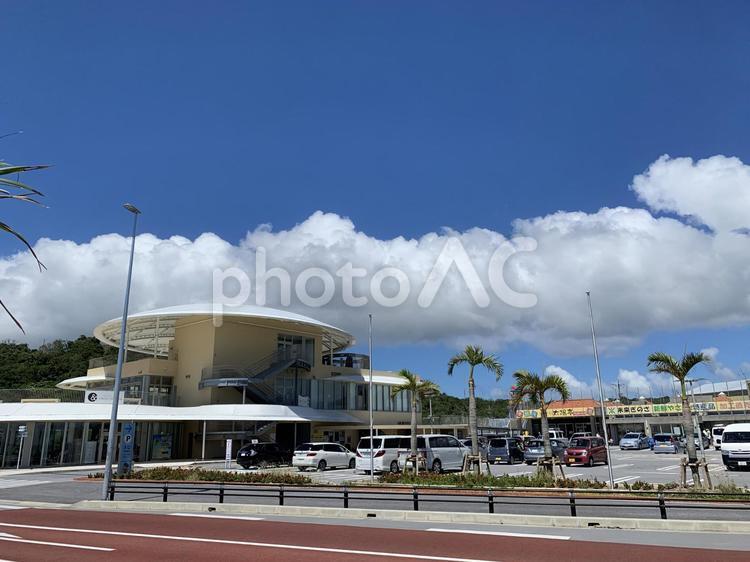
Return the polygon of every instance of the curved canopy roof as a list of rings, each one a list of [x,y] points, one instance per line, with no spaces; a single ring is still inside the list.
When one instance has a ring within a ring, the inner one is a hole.
[[[127,346],[129,350],[149,354],[164,356],[168,355],[169,343],[174,337],[176,326],[180,323],[190,323],[191,321],[212,320],[216,311],[217,318],[261,324],[265,322],[272,324],[281,323],[290,325],[289,329],[323,335],[324,345],[328,346],[329,337],[332,342],[333,351],[344,349],[355,343],[354,337],[342,330],[309,317],[284,310],[251,305],[215,307],[209,303],[201,303],[161,308],[128,315],[127,330]],[[122,318],[118,317],[101,324],[94,329],[94,336],[102,342],[113,347],[119,347]]]

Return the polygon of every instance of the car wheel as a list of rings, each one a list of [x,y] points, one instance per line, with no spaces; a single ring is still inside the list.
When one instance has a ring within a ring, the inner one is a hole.
[[[594,461],[593,457],[590,457],[587,464],[588,467],[593,467],[594,465]]]
[[[435,460],[433,463],[432,467],[432,471],[437,474],[441,473],[442,471],[442,464],[440,460]]]
[[[398,473],[399,471],[399,467],[398,462],[394,460],[394,461],[391,462],[390,467],[390,472],[393,473]]]
[[[299,472],[303,472],[307,469],[304,467],[298,467],[298,470]]]
[[[320,460],[317,466],[317,470],[321,472],[326,470],[327,464],[325,460]]]
[[[528,465],[532,465],[534,463],[531,461],[526,461],[527,466]]]
[[[354,469],[356,465],[356,460],[354,459],[350,459],[348,466],[349,469]]]
[[[515,464],[515,460],[513,456],[511,455],[509,455],[508,463],[509,465],[513,465]]]

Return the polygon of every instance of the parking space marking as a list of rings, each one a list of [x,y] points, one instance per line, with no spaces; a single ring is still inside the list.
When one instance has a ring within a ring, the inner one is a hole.
[[[668,466],[659,468],[656,468],[656,471],[663,472],[664,472],[676,469],[680,467],[682,465],[672,465]]]
[[[425,531],[432,532],[456,533],[498,536],[541,539],[562,540],[571,540],[570,536],[521,533],[490,531],[469,530],[459,529],[429,528]]]
[[[614,479],[614,483],[623,483],[631,480],[635,480],[639,478],[641,476],[637,475],[636,476],[624,477],[622,477]]]
[[[53,481],[41,480],[32,480],[10,479],[0,479],[0,489],[20,487],[45,484],[52,482]]]
[[[626,467],[634,466],[634,464],[624,464],[620,465],[613,465],[612,468],[613,469],[625,468]]]

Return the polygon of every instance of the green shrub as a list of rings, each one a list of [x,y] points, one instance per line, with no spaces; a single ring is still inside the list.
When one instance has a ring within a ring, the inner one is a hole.
[[[468,488],[482,488],[486,487],[499,488],[514,488],[519,487],[542,488],[567,488],[592,489],[605,488],[607,483],[596,480],[579,480],[556,478],[546,470],[542,470],[530,475],[500,475],[452,473],[438,474],[422,472],[415,476],[413,472],[395,474],[386,474],[381,477],[380,482],[390,484],[402,484],[426,486],[430,485],[453,486]]]
[[[153,467],[132,472],[123,478],[131,480],[178,481],[204,481],[233,483],[302,484],[308,484],[313,483],[309,477],[299,474],[279,471],[257,472],[232,472],[189,467],[185,468],[163,467]],[[94,474],[89,474],[89,478],[103,478],[103,472]]]

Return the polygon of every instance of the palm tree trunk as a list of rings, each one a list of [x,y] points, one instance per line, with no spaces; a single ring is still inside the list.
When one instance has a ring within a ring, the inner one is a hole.
[[[540,407],[541,419],[542,436],[544,447],[545,460],[551,460],[552,454],[551,444],[549,434],[549,425],[546,408],[543,400]],[[546,468],[551,471],[551,465],[546,465]]]
[[[476,411],[475,388],[473,373],[474,367],[472,364],[470,371],[468,380],[469,400],[469,424],[470,436],[472,440],[472,455],[476,457],[479,453],[478,444],[478,436]],[[480,468],[478,464],[476,468]]]
[[[411,411],[411,424],[410,447],[410,452],[411,456],[414,460],[414,469],[415,475],[418,471],[418,464],[416,459],[417,451],[417,433],[418,429],[417,424],[417,394],[412,392]]]
[[[687,396],[685,381],[681,379],[681,395],[683,415],[683,432],[685,436],[688,459],[691,464],[691,469],[694,485],[699,488],[701,485],[699,470],[697,466],[697,452],[693,435],[694,431],[693,421],[689,402]]]

